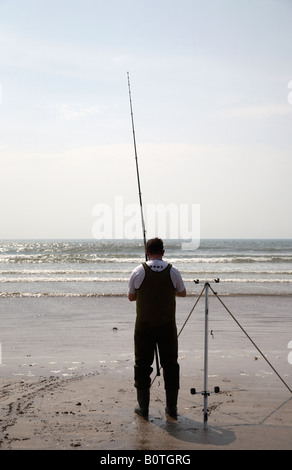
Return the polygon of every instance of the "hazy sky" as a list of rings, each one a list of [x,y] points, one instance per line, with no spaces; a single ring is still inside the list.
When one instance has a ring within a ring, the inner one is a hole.
[[[1,185],[0,238],[91,238],[95,218],[92,211],[97,204],[105,204],[115,213],[115,198],[122,197],[125,206],[138,202],[137,186],[127,81],[127,71],[130,75],[143,201],[145,210],[148,204],[201,205],[201,238],[292,238],[292,162],[292,0],[0,0],[0,81],[1,85],[0,132]]]

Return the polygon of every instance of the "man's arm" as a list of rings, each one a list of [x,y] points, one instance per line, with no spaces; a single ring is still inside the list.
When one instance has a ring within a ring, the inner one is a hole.
[[[172,266],[171,269],[171,275],[174,286],[176,290],[176,296],[181,297],[185,297],[186,295],[186,289],[181,275],[177,268],[176,268]]]
[[[176,296],[181,297],[185,297],[186,295],[186,289],[185,289],[180,292],[176,292]]]
[[[145,275],[145,271],[143,265],[140,265],[134,269],[130,277],[128,287],[128,297],[129,301],[136,301],[137,297],[137,290],[141,284],[143,280]]]

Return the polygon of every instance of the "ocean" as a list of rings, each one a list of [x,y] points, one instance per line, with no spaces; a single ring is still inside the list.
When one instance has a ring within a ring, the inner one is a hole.
[[[144,253],[143,242],[138,240],[5,240],[0,242],[0,297],[30,297],[55,296],[59,297],[110,296],[126,296],[129,276],[136,265],[144,261]],[[292,240],[249,240],[202,240],[198,249],[183,249],[180,241],[169,240],[165,242],[165,258],[179,269],[185,283],[188,295],[197,295],[201,288],[193,281],[198,278],[201,283],[219,278],[220,282],[216,287],[219,295],[292,295]]]
[[[132,381],[133,367],[133,332],[135,320],[135,302],[129,302],[127,298],[128,281],[133,268],[144,260],[144,248],[141,240],[2,240],[0,246],[0,377],[51,375],[69,376],[94,372],[119,374],[122,380],[128,378]],[[183,249],[179,241],[165,240],[165,258],[180,270],[188,293],[187,298],[177,298],[177,323],[179,331],[192,309],[206,282],[212,283],[216,277],[221,280],[212,286],[237,319],[287,379],[291,377],[291,365],[288,360],[289,346],[292,337],[291,295],[292,279],[292,240],[202,240],[198,249]],[[210,330],[210,373],[223,377],[232,370],[240,377],[258,373],[263,378],[271,377],[269,368],[261,360],[253,361],[258,353],[214,295],[210,294],[209,326]],[[196,307],[179,338],[179,355],[182,377],[195,375],[197,381],[202,382],[204,327],[204,299],[202,298]]]

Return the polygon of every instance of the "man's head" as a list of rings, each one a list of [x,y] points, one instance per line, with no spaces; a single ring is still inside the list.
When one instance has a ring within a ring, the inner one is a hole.
[[[146,245],[146,252],[150,255],[158,255],[162,257],[164,254],[164,249],[163,242],[161,239],[157,238],[149,239]]]

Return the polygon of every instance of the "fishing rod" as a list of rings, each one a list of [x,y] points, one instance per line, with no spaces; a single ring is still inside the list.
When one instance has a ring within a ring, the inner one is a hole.
[[[132,128],[134,148],[136,167],[136,171],[138,187],[139,198],[141,218],[143,238],[144,242],[145,258],[147,262],[146,241],[146,230],[144,217],[143,212],[142,196],[140,180],[139,171],[136,140],[134,121],[132,101],[129,72],[127,72],[128,86],[130,106],[131,116]],[[160,376],[159,358],[158,353],[157,344],[155,344],[155,358],[156,362],[157,376]]]
[[[137,152],[134,121],[133,112],[132,101],[130,83],[129,72],[127,72],[128,84],[129,96],[131,115],[132,126],[133,138],[135,157],[137,178],[138,188],[140,207],[142,230],[144,243],[145,255],[146,260],[147,262],[146,243],[146,231],[144,218],[143,213],[142,195],[141,190],[139,171]]]

